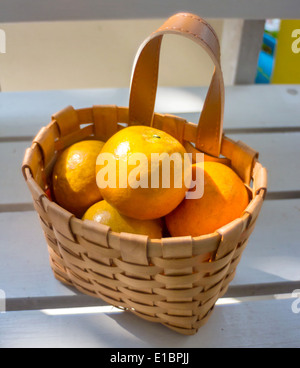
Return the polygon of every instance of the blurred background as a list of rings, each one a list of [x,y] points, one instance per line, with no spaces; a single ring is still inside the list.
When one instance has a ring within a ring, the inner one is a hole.
[[[133,59],[141,42],[164,22],[165,18],[157,19],[129,19],[86,21],[72,21],[0,23],[0,29],[4,30],[6,35],[6,54],[0,54],[0,84],[2,92],[15,91],[50,90],[88,88],[112,88],[129,87]],[[300,20],[267,19],[264,24],[264,35],[256,40],[262,45],[257,60],[257,69],[252,83],[300,83],[300,54],[291,53],[292,31],[299,29],[299,36],[294,32],[294,44],[296,52],[300,47],[296,37],[300,38]],[[198,47],[185,38],[168,35],[164,40],[161,60],[159,85],[164,86],[206,86],[210,82],[213,67],[209,57]],[[236,68],[240,57],[241,47],[247,50],[247,39],[243,40],[245,23],[242,19],[219,19],[207,19],[216,31],[221,42],[222,66],[226,85],[244,83],[238,80]],[[250,27],[256,27],[254,22]]]

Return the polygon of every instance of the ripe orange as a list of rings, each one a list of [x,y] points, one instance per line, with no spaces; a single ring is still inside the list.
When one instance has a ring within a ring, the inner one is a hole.
[[[114,168],[116,168],[116,174],[114,182],[115,188],[109,183],[100,189],[103,198],[121,213],[127,216],[138,219],[153,219],[162,217],[174,209],[182,201],[189,186],[185,187],[184,166],[184,154],[186,151],[179,141],[165,132],[151,127],[141,126],[133,126],[122,129],[112,136],[105,144],[101,152],[110,155],[112,165],[108,170],[106,161],[97,161],[97,180],[99,187],[105,182],[105,170],[107,170],[106,178],[111,174]],[[164,159],[157,161],[157,167],[151,163],[152,154],[159,155],[164,155]],[[183,163],[180,167],[170,158],[173,153]],[[128,161],[136,155],[142,154],[141,159],[133,163]],[[157,180],[153,185],[152,177],[156,175]],[[165,164],[170,168],[169,176]],[[165,176],[167,180],[163,181]]]
[[[163,228],[161,219],[149,220],[139,220],[127,217],[121,214],[105,200],[102,200],[90,207],[84,215],[82,219],[85,220],[89,220],[97,222],[106,225],[110,227],[112,231],[119,232],[124,232],[137,234],[146,235],[153,239],[160,239],[162,235]]]
[[[76,143],[64,150],[57,160],[56,164],[55,164],[52,176],[53,192],[55,200],[58,204],[78,217],[82,217],[83,213],[94,203],[102,199],[96,181],[95,169],[97,157],[105,142],[91,140],[87,140]]]
[[[197,170],[204,170],[204,189],[203,196],[198,199],[184,199],[180,205],[176,209],[166,216],[166,224],[171,236],[198,236],[215,232],[218,229],[242,215],[249,202],[247,190],[239,176],[230,168],[223,164],[215,162],[207,162],[203,163],[198,163],[193,165],[193,180],[196,180]],[[202,185],[198,181],[196,185]],[[197,178],[201,178],[200,174]]]

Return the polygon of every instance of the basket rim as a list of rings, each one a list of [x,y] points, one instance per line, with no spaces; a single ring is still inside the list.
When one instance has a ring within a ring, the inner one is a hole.
[[[48,198],[46,192],[35,179],[31,166],[31,162],[39,168],[40,164],[44,165],[47,159],[53,163],[56,158],[55,154],[67,146],[59,145],[59,137],[65,138],[61,131],[60,127],[67,116],[67,138],[77,132],[84,132],[92,139],[96,139],[92,134],[91,124],[93,125],[96,113],[112,113],[116,122],[117,129],[123,129],[128,123],[128,107],[121,107],[114,105],[99,105],[88,108],[74,109],[71,105],[52,116],[52,120],[46,127],[42,127],[25,153],[22,168],[24,177],[36,203],[46,212],[50,206],[52,211],[63,213],[63,218],[68,220],[69,227],[67,231],[70,235],[83,236],[84,230],[92,227],[92,221],[83,221]],[[99,232],[109,240],[109,244],[113,244],[119,251],[119,239],[124,235],[147,238],[147,244],[150,254],[154,256],[162,254],[162,242],[169,241],[179,242],[188,238],[193,245],[193,254],[199,254],[199,246],[201,249],[201,253],[215,251],[223,236],[227,231],[242,224],[243,231],[256,219],[266,195],[267,187],[267,171],[258,160],[258,153],[240,141],[234,141],[223,134],[221,158],[208,157],[211,159],[216,159],[220,161],[234,159],[230,156],[236,147],[239,153],[246,153],[247,164],[251,169],[250,178],[245,179],[241,178],[250,195],[248,205],[241,216],[211,233],[195,237],[191,236],[185,237],[163,237],[159,239],[151,239],[146,236],[129,233],[116,233],[106,226],[98,223],[96,224]],[[193,135],[197,129],[197,125],[175,115],[155,113],[154,115],[160,125],[164,119],[170,120],[182,136],[180,141],[191,145]],[[58,145],[56,153],[53,147],[49,148],[49,139]],[[46,175],[43,166],[41,174]],[[241,165],[241,161],[237,160],[237,164]],[[252,180],[252,189],[249,185]],[[55,203],[55,210],[52,204]],[[85,125],[83,129],[80,125]],[[248,185],[245,180],[249,181]]]

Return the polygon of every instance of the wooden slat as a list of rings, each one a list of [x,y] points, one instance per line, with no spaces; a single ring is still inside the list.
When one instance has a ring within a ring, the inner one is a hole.
[[[248,86],[234,86],[225,88],[224,129],[262,129],[296,127],[300,127],[300,85],[250,85]],[[175,113],[184,112],[187,120],[197,124],[199,116],[197,104],[199,104],[199,95],[203,101],[205,97],[205,89],[189,88],[186,91],[186,97],[184,102],[188,108],[184,110],[175,110]],[[171,99],[171,91],[169,99],[168,110],[172,112],[172,105],[175,101]],[[158,108],[162,108],[159,104],[159,97],[158,100]]]
[[[85,90],[45,91],[2,93],[0,95],[0,104],[1,108],[0,115],[0,137],[27,137],[35,136],[42,126],[47,125],[51,120],[51,116],[55,113],[61,110],[67,106],[72,105],[76,108],[82,108],[100,104],[117,104],[121,106],[127,106],[129,100],[128,93],[128,89],[101,89],[97,90]]]
[[[300,199],[296,200],[277,200],[265,202],[260,216],[238,267],[237,274],[231,285],[237,286],[253,284],[258,285],[288,281],[292,282],[300,280],[299,260],[300,256],[299,237],[300,239],[299,223]],[[74,295],[74,290],[62,284],[54,278],[49,264],[47,247],[36,212],[15,212],[13,213],[0,213],[0,289],[3,289],[9,298],[27,298],[57,296],[67,296]],[[247,293],[251,293],[251,289],[247,288]]]
[[[259,159],[263,166],[267,167],[268,173],[268,192],[289,191],[300,191],[300,163],[297,157],[300,157],[300,147],[299,143],[300,137],[300,132],[295,133],[276,133],[254,134],[236,134],[228,135],[235,140],[240,140],[259,152]]]
[[[259,20],[245,20],[243,26],[242,34],[240,44],[239,54],[238,56],[237,67],[234,84],[254,84],[257,73],[257,63],[261,49],[265,27],[265,19]]]
[[[259,159],[263,166],[267,167],[268,173],[268,192],[287,191],[299,191],[300,175],[300,162],[295,158],[300,156],[300,147],[299,145],[300,133],[293,133],[276,133],[254,134],[236,134],[228,135],[235,140],[240,140],[259,152]]]
[[[4,290],[8,298],[28,297],[39,296],[74,295],[72,290],[64,286],[54,278],[49,263],[49,256],[45,239],[40,226],[37,214],[33,211],[29,212],[22,212],[0,213],[0,243],[1,247],[0,254],[0,289]]]
[[[81,0],[73,0],[71,4],[68,1],[54,0],[48,3],[47,0],[26,0],[26,4],[21,0],[2,0],[0,22],[56,21],[61,20],[119,19],[152,18],[159,18],[169,16],[176,12],[185,11],[196,13],[204,17],[237,18],[262,19],[267,18],[293,18],[298,12],[299,8],[297,0],[286,0],[284,7],[280,0],[270,0],[262,2],[254,0],[253,1],[243,0],[226,0],[221,3],[217,0],[206,1],[192,0],[189,1],[188,7],[184,8],[179,0],[164,0],[163,2],[159,0],[146,1],[130,0],[111,0],[100,1],[92,0],[86,0],[83,7]]]
[[[76,108],[90,107],[94,105],[114,104],[120,106],[128,106],[129,98],[129,92],[127,88],[119,89],[97,89],[53,91],[13,92],[0,93],[0,141],[14,136],[19,138],[35,136],[41,127],[49,123],[52,114],[71,104]],[[254,85],[252,86],[231,86],[226,88],[225,102],[224,129],[259,128],[271,128],[300,127],[300,85]],[[175,88],[159,87],[155,112],[170,112],[183,116],[192,122],[197,123],[199,118],[207,90],[205,87]]]
[[[98,310],[94,311],[81,310],[66,310],[61,312],[72,314],[59,314],[60,311],[51,310],[45,311],[10,312],[0,315],[0,348],[152,348],[156,349],[177,347],[184,348],[287,348],[299,348],[300,326],[299,315],[292,312],[291,306],[296,299],[274,300],[248,301],[230,305],[217,305],[207,324],[202,327],[196,335],[188,337],[182,336],[161,325],[143,320],[128,312],[109,312],[104,309],[102,313]],[[154,362],[154,355],[150,350],[147,356]]]
[[[2,173],[0,177],[0,204],[22,204],[31,202],[31,196],[26,184],[21,170],[23,158],[26,148],[31,146],[31,142],[18,142],[16,143],[0,143],[0,169]]]
[[[253,232],[251,235],[238,267],[236,276],[231,285],[255,284],[272,283],[290,281],[299,281],[300,287],[300,270],[299,266],[300,258],[300,249],[299,245],[300,233],[299,225],[300,213],[300,199],[293,199],[289,200],[273,200],[265,201]]]

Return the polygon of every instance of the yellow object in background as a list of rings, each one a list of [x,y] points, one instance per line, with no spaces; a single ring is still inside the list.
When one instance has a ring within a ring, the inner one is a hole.
[[[272,83],[277,84],[296,84],[300,83],[300,20],[282,20],[278,36],[278,40],[275,63],[273,74]]]

